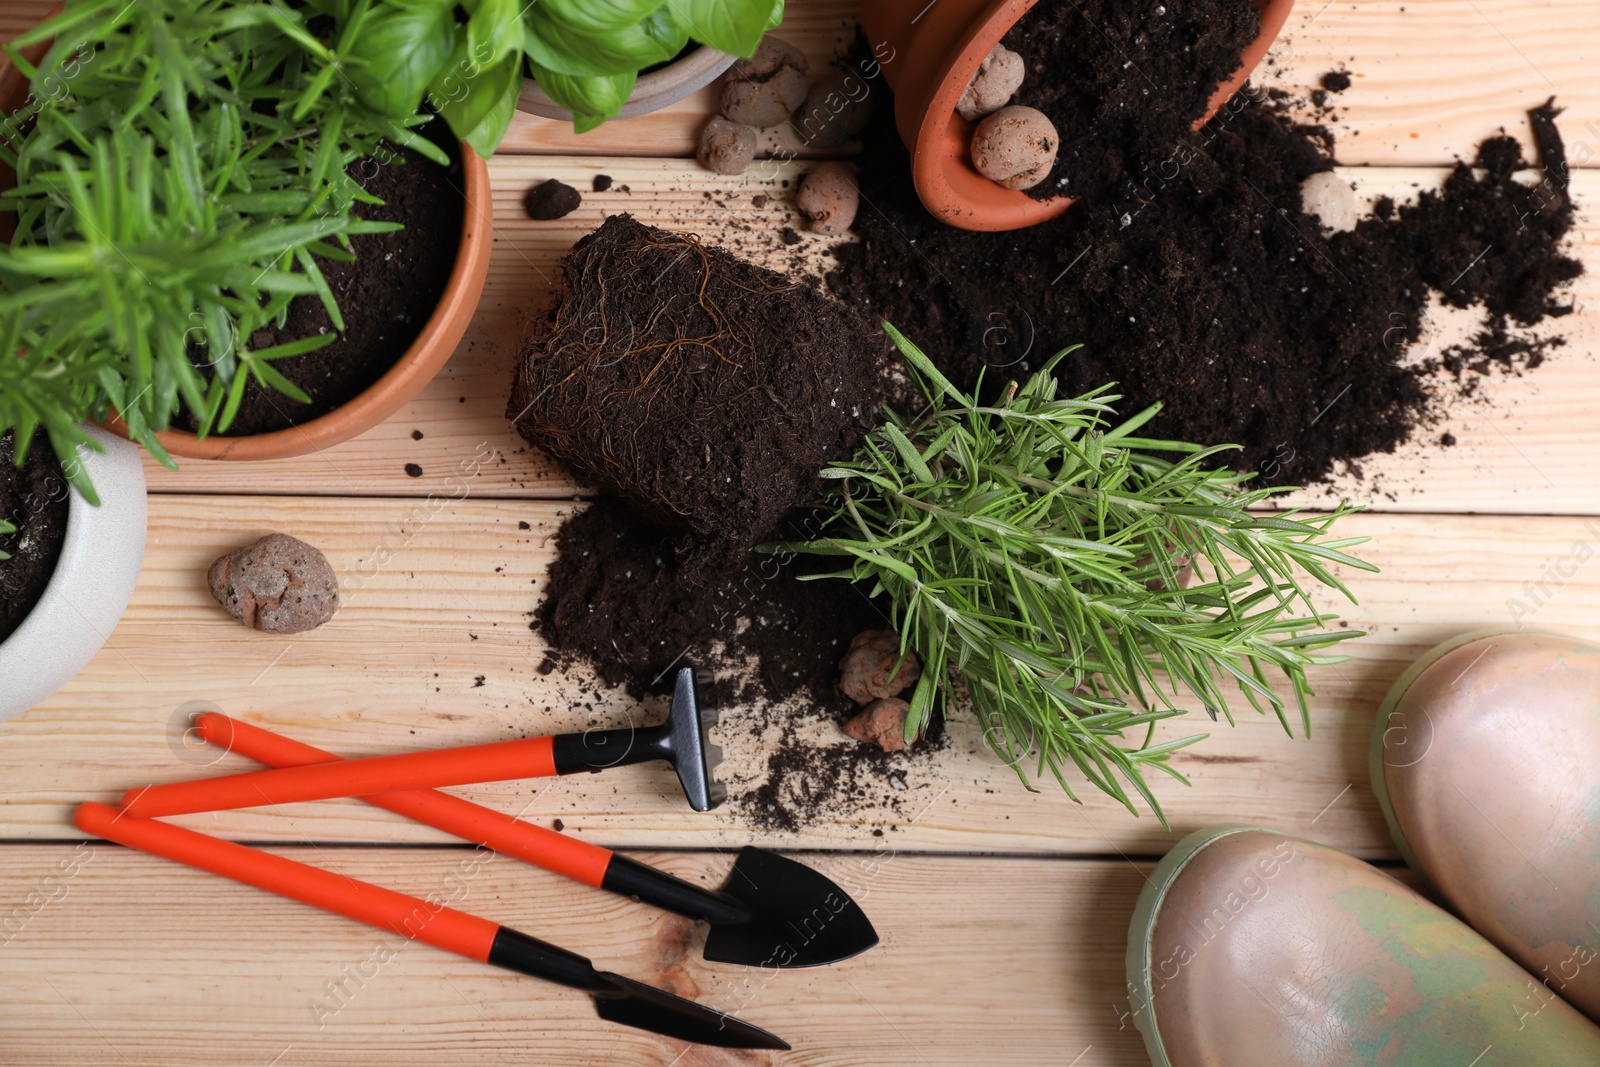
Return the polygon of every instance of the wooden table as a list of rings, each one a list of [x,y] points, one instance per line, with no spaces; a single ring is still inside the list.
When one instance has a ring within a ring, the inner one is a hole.
[[[53,698],[0,731],[0,1062],[42,1064],[733,1064],[1145,1064],[1123,994],[1123,939],[1135,897],[1151,865],[1181,834],[1218,821],[1260,822],[1391,863],[1395,857],[1368,786],[1364,747],[1376,701],[1409,660],[1434,642],[1469,628],[1511,624],[1530,582],[1545,584],[1532,624],[1600,638],[1600,464],[1595,463],[1600,239],[1590,217],[1574,240],[1593,272],[1578,285],[1567,347],[1536,372],[1487,382],[1484,402],[1458,406],[1427,440],[1369,460],[1337,490],[1371,506],[1345,529],[1370,535],[1380,576],[1358,576],[1352,624],[1370,631],[1346,664],[1317,673],[1313,739],[1295,740],[1253,715],[1175,759],[1194,787],[1156,786],[1175,823],[1171,834],[1087,790],[1079,806],[1050,790],[1028,794],[961,720],[935,770],[914,776],[900,802],[789,836],[755,832],[733,815],[688,813],[664,768],[466,789],[464,795],[639,854],[685,876],[718,881],[739,842],[800,850],[864,904],[884,938],[879,949],[836,967],[771,975],[703,963],[688,924],[502,859],[460,875],[461,844],[352,800],[189,818],[184,823],[475,911],[591,954],[599,963],[739,1013],[792,1039],[792,1055],[740,1055],[702,1049],[597,1022],[585,997],[456,958],[109,845],[82,843],[68,816],[79,799],[112,799],[129,786],[245,767],[182,744],[182,720],[195,701],[262,718],[309,742],[353,755],[473,742],[578,725],[582,679],[537,673],[542,648],[526,626],[550,558],[549,539],[578,493],[563,472],[512,435],[501,412],[524,323],[545,304],[559,254],[613,211],[700,233],[776,263],[793,185],[804,159],[737,179],[709,176],[687,157],[713,98],[710,90],[666,111],[575,138],[563,125],[520,116],[492,169],[498,230],[491,274],[476,322],[449,367],[399,415],[355,441],[304,459],[257,465],[186,463],[176,474],[151,465],[150,549],[131,608],[90,667]],[[1340,157],[1367,192],[1405,194],[1502,126],[1528,141],[1524,111],[1556,93],[1573,162],[1600,159],[1600,1],[1305,0],[1290,20],[1270,81],[1303,91],[1328,69],[1349,68],[1355,84],[1337,100]],[[324,630],[289,640],[251,633],[228,620],[209,599],[203,576],[216,554],[276,529],[320,545],[346,580],[346,606]],[[848,0],[793,0],[784,34],[823,63],[853,30]],[[598,172],[616,183],[556,224],[528,221],[519,202],[532,183],[555,176],[586,190]],[[48,0],[11,0],[0,15],[0,40],[29,25]],[[1600,172],[1575,178],[1579,206],[1600,203]],[[593,712],[622,721],[631,702],[609,692]],[[729,769],[751,774],[761,753],[733,748]]]

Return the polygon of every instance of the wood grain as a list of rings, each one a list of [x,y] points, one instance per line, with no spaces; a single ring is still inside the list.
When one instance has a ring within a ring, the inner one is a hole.
[[[51,840],[73,835],[67,812],[77,799],[112,799],[131,786],[248,768],[247,761],[184,745],[185,712],[201,700],[343,754],[373,754],[639,721],[658,712],[569,672],[539,673],[543,647],[527,627],[549,559],[548,541],[565,505],[475,499],[432,506],[411,501],[162,496],[152,498],[151,545],[132,607],[90,668],[48,701],[5,726],[8,771],[0,782],[3,837]],[[1214,822],[1258,820],[1323,839],[1368,857],[1394,854],[1367,784],[1366,751],[1373,714],[1389,684],[1428,646],[1464,630],[1522,623],[1600,637],[1592,608],[1600,589],[1598,565],[1567,566],[1600,544],[1600,522],[1569,518],[1370,515],[1347,519],[1345,532],[1374,538],[1362,550],[1383,573],[1347,575],[1361,604],[1342,613],[1369,636],[1346,646],[1352,661],[1315,672],[1312,740],[1287,738],[1276,722],[1244,709],[1236,727],[1189,721],[1164,725],[1162,736],[1212,735],[1174,761],[1194,785],[1156,784],[1175,828],[1166,834],[1149,814],[1137,819],[1090,787],[1074,805],[1052,785],[1027,793],[963,713],[953,721],[948,746],[897,767],[904,789],[895,788],[885,767],[862,803],[825,812],[799,836],[761,831],[736,806],[703,816],[687,810],[669,768],[652,764],[558,780],[496,783],[463,790],[483,803],[565,822],[570,832],[607,844],[706,848],[754,840],[785,846],[859,849],[889,832],[899,847],[967,851],[1158,854],[1182,833]],[[205,570],[213,557],[272,528],[302,537],[325,550],[344,583],[344,605],[332,623],[310,634],[283,639],[248,631],[222,614],[204,587]],[[439,841],[440,835],[351,800],[191,817],[190,824],[245,838],[296,841]],[[764,729],[782,711],[724,707],[725,775],[739,795],[765,779]],[[1547,583],[1535,605],[1523,583]],[[819,742],[838,737],[818,727]]]
[[[597,964],[739,1015],[790,1040],[793,1053],[736,1053],[700,1048],[601,1022],[583,994],[469,961],[164,861],[98,842],[77,855],[70,845],[0,847],[0,925],[18,908],[24,921],[0,947],[0,1063],[34,1065],[201,1065],[416,1064],[666,1067],[1043,1064],[1083,1067],[1137,1067],[1149,1063],[1127,1013],[1121,964],[1128,922],[1149,863],[912,856],[887,845],[855,856],[802,856],[841,885],[866,909],[883,942],[863,956],[825,968],[778,972],[704,963],[699,932],[684,921],[500,858],[463,869],[469,850],[285,848],[286,855],[484,915],[593,957]],[[732,859],[712,852],[642,855],[680,876],[720,883]],[[47,904],[33,911],[24,901],[42,887]],[[64,880],[55,865],[64,861],[78,872]]]

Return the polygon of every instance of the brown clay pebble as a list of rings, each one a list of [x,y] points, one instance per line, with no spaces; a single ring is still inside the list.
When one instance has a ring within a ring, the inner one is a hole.
[[[697,158],[703,167],[720,174],[734,175],[743,173],[754,157],[756,142],[755,132],[747,126],[722,118],[712,118],[702,132]]]
[[[831,235],[845,233],[854,221],[859,203],[859,194],[854,174],[849,165],[841,162],[825,162],[812,169],[802,182],[796,196],[796,206],[810,221],[810,229],[815,232]]]
[[[1043,113],[1033,108],[1013,105],[1002,108],[982,120],[974,131],[971,146],[972,162],[978,171],[1006,189],[1026,189],[1041,182],[1050,172],[1054,164],[1059,141],[1055,127]]]
[[[902,699],[892,697],[875,700],[843,725],[843,731],[849,736],[863,742],[876,744],[885,752],[902,751],[908,747],[904,737],[905,724],[909,708],[908,702]]]
[[[530,189],[525,198],[525,208],[529,217],[535,220],[548,221],[564,217],[581,205],[581,194],[574,188],[556,179],[549,179]]]
[[[872,108],[866,81],[860,74],[852,71],[830,70],[812,85],[793,121],[796,132],[809,147],[826,149],[840,147],[855,138],[870,120]]]
[[[338,581],[330,564],[318,549],[294,537],[275,533],[215,560],[207,576],[212,596],[235,618],[253,629],[275,634],[295,634],[313,629],[330,620],[339,607]]]
[[[810,87],[806,74],[809,64],[803,52],[779,38],[769,35],[764,38],[751,59],[737,61],[729,70],[721,97],[720,110],[724,118],[754,128],[764,128],[782,124],[805,101]]]
[[[1021,56],[1001,44],[997,44],[982,61],[972,80],[956,104],[956,110],[964,118],[973,122],[1006,106],[1024,81],[1025,63]]]
[[[876,700],[895,696],[920,678],[920,663],[913,653],[908,652],[901,656],[899,635],[890,630],[866,630],[853,637],[849,650],[838,664],[842,673],[840,689],[859,705],[866,705]]]

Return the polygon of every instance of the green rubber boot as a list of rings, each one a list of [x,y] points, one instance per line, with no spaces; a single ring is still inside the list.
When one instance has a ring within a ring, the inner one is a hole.
[[[1592,1067],[1600,1063],[1600,1029],[1473,930],[1378,868],[1330,848],[1254,827],[1219,827],[1189,835],[1159,864],[1140,896],[1129,937],[1128,980],[1135,1021],[1156,1067]]]

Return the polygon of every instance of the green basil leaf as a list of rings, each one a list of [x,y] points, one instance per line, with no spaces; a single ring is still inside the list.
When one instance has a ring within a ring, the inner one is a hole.
[[[520,55],[511,55],[492,67],[482,69],[473,76],[463,78],[453,84],[453,92],[448,97],[430,90],[430,97],[455,134],[463,139],[478,132],[480,125],[503,105],[508,93],[514,98],[520,87]]]
[[[541,3],[528,10],[524,23],[523,49],[532,63],[550,72],[574,76],[617,75],[632,72],[672,59],[687,40],[684,32],[664,9],[653,12],[643,20],[618,30],[592,34],[574,32],[545,11]]]
[[[467,26],[468,53],[474,62],[483,67],[493,66],[520,48],[522,34],[521,25],[522,0],[476,0],[467,5],[470,16]]]
[[[664,6],[665,0],[538,0],[538,5],[549,18],[576,32],[592,35],[597,35],[624,28],[638,23]]]
[[[692,38],[715,49],[746,57],[753,54],[774,15],[774,0],[667,0],[667,6],[676,20],[685,27]]]
[[[475,127],[461,136],[482,159],[490,158],[508,130],[516,111],[516,104],[520,93],[521,83],[520,68],[516,78],[506,88],[500,97]],[[520,56],[512,57],[514,61],[520,62]]]
[[[608,119],[616,116],[631,93],[636,79],[636,72],[607,76],[572,76],[546,70],[535,65],[533,71],[535,79],[543,90],[553,100],[574,114],[576,132],[586,132]]]
[[[456,30],[450,6],[435,2],[411,4],[387,4],[369,18],[348,53],[355,61],[346,68],[359,100],[382,115],[398,120],[412,115],[421,104],[428,87],[449,60],[455,43]]]

